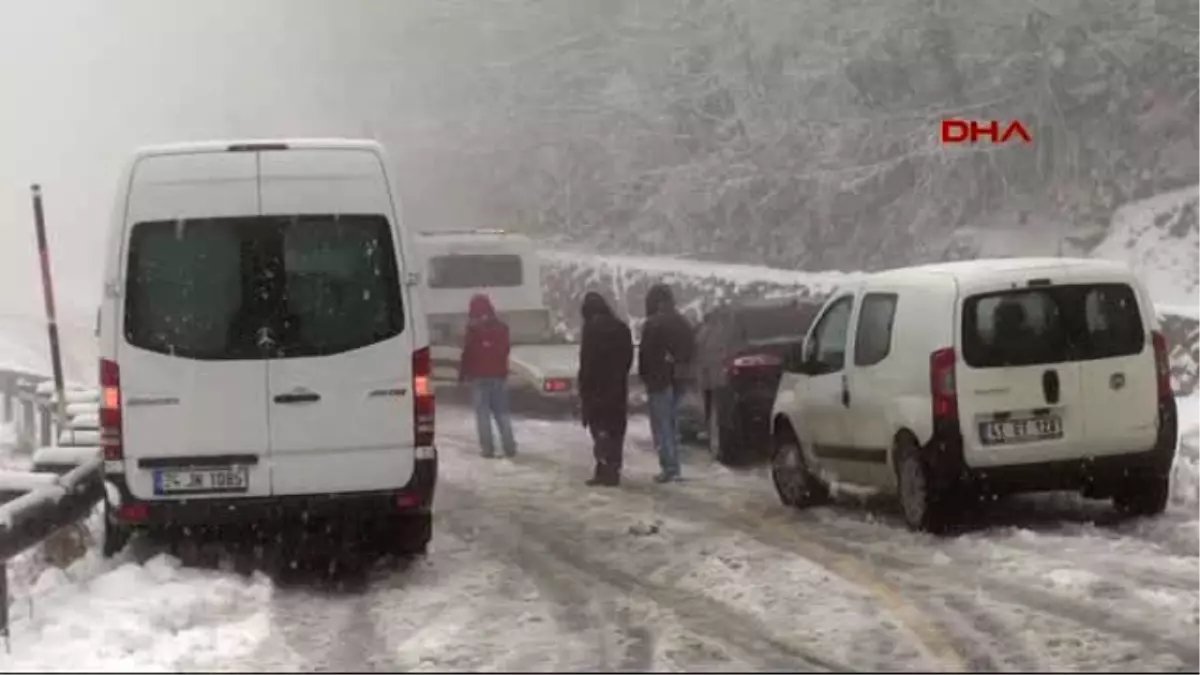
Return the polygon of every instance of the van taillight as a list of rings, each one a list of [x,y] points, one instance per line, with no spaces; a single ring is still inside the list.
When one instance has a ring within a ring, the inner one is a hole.
[[[932,353],[930,359],[930,389],[932,397],[932,413],[935,421],[950,421],[957,420],[958,414],[955,381],[955,369],[956,357],[953,348],[943,348]]]
[[[1173,394],[1171,383],[1171,378],[1169,358],[1169,347],[1165,337],[1160,331],[1152,331],[1152,337],[1155,359],[1155,364],[1158,395],[1159,399],[1170,398]]]
[[[100,402],[99,415],[100,439],[105,460],[123,460],[122,414],[119,366],[115,361],[101,360],[99,377],[100,385]]]
[[[432,388],[432,361],[430,348],[426,347],[413,352],[412,361],[414,401],[414,437],[416,447],[430,447],[434,445],[435,420],[435,398]]]

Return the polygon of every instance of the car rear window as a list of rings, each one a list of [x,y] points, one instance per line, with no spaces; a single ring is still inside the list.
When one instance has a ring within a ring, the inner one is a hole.
[[[523,268],[520,255],[504,254],[464,254],[432,257],[429,262],[429,287],[435,289],[466,289],[515,287],[523,285]]]
[[[390,225],[385,217],[372,215],[305,215],[140,222],[132,227],[129,248],[124,334],[130,344],[150,351],[201,360],[225,360],[314,356],[333,354],[360,348],[394,337],[404,330],[403,304]]]
[[[963,357],[968,366],[976,368],[1034,365],[1127,356],[1140,353],[1144,348],[1145,332],[1136,295],[1131,287],[1125,284],[1096,284],[1092,285],[1065,285],[1008,291],[971,296],[963,303]]]
[[[736,313],[736,320],[742,339],[749,343],[772,341],[793,338],[799,340],[804,336],[812,319],[813,310],[806,311],[802,306],[785,305],[777,307],[755,308],[743,308]]]

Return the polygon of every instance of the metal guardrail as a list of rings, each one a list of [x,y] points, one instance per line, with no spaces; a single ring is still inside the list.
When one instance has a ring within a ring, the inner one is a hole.
[[[59,406],[53,385],[47,378],[28,373],[0,370],[0,422],[15,426],[18,438],[17,455],[27,454],[32,471],[5,471],[0,474],[0,634],[9,646],[9,603],[7,563],[14,556],[50,538],[63,529],[86,518],[104,496],[103,459],[98,443],[75,444],[75,440],[88,441],[97,440],[98,393],[93,390],[68,390],[64,406]],[[59,420],[59,410],[66,410],[65,419]]]

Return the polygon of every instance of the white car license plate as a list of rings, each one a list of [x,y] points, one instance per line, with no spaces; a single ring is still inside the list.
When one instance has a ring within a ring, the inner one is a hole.
[[[1063,437],[1061,417],[1056,416],[1041,416],[1036,418],[1013,419],[998,421],[988,421],[979,423],[979,435],[983,445],[994,445],[1015,444],[1058,439]]]
[[[212,493],[238,493],[247,492],[249,485],[249,468],[244,465],[234,467],[175,469],[159,469],[154,472],[154,492],[158,495]]]

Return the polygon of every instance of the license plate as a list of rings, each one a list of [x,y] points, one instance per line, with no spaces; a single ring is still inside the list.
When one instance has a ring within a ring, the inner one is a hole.
[[[988,421],[979,423],[979,434],[981,441],[984,445],[994,445],[1015,444],[1058,439],[1063,437],[1061,417],[1056,416],[1042,416],[1037,418],[1013,419],[998,421]]]
[[[240,467],[191,469],[162,469],[154,471],[154,491],[156,495],[215,493],[238,493],[247,492],[249,485],[249,468],[244,466]]]

